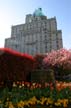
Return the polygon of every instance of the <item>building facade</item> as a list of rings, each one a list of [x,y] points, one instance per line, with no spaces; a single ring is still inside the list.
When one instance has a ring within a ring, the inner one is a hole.
[[[42,13],[42,9],[40,8],[39,8],[32,14],[30,14],[26,15],[25,22],[24,24],[16,25],[17,26],[12,26],[11,31],[11,38],[9,38],[5,39],[5,47],[10,48],[17,51],[30,54],[32,55],[39,54],[43,54],[49,52],[51,52],[51,50],[57,50],[63,47],[62,38],[62,32],[61,30],[57,30],[57,26],[56,17],[50,18],[49,19]]]

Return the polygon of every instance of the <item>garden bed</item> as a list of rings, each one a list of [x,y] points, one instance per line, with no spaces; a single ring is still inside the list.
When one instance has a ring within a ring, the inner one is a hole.
[[[13,83],[13,87],[11,91],[8,91],[10,90],[6,87],[7,88],[0,88],[0,108],[48,108],[46,107],[51,108],[51,107],[54,108],[71,108],[71,83],[60,82],[56,82],[56,88],[54,88],[52,83],[50,83],[50,84],[46,82],[45,84],[44,82],[44,86],[38,83],[21,82],[20,82],[15,82],[17,83]]]

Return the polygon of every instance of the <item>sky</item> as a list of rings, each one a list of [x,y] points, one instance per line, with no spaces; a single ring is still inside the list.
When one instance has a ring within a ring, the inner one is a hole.
[[[34,9],[41,8],[42,8],[43,12],[47,17],[48,18],[50,18],[56,16],[57,22],[57,27],[59,30],[63,30],[62,31],[63,47],[67,49],[71,49],[71,0],[0,0],[0,48],[3,47],[4,47],[5,42],[5,38],[7,38],[11,37],[11,27],[12,25],[16,25],[25,23],[25,16],[28,14],[34,14],[32,13],[36,10]]]

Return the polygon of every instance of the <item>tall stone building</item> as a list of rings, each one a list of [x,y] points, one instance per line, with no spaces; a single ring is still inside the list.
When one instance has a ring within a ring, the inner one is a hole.
[[[13,49],[20,52],[27,53],[33,55],[37,54],[37,53],[41,54],[39,53],[43,54],[49,52],[53,49],[53,50],[57,50],[63,47],[62,40],[62,32],[61,30],[57,30],[57,26],[56,17],[51,18],[47,18],[42,12],[42,10],[43,9],[39,8],[32,14],[30,14],[26,15],[25,24],[23,24],[12,26],[11,31],[11,38],[9,38],[5,39],[5,47]]]

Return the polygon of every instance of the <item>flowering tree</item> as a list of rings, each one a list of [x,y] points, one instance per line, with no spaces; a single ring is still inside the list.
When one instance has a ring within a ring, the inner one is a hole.
[[[43,63],[45,69],[53,69],[56,73],[58,70],[59,74],[60,75],[63,77],[65,75],[67,75],[71,73],[71,50],[61,49],[60,50],[54,51],[50,52],[52,53],[46,54],[48,55],[44,58]]]

